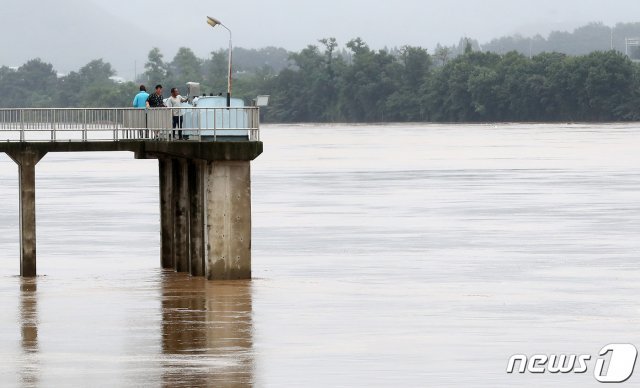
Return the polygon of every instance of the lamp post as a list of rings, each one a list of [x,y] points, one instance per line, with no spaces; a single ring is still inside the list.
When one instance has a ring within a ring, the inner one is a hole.
[[[228,79],[227,100],[227,107],[230,107],[230,102],[232,86],[232,33],[230,29],[223,24],[218,20],[212,17],[207,16],[207,22],[211,27],[215,27],[219,25],[226,29],[229,33],[229,41],[228,64]]]

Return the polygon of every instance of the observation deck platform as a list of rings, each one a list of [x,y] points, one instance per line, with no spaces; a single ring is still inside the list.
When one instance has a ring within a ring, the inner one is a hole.
[[[106,109],[0,109],[0,152],[4,152],[18,165],[19,177],[20,233],[20,275],[26,277],[36,276],[36,257],[35,166],[49,152],[99,152],[122,151],[132,152],[137,159],[158,159],[161,235],[161,267],[214,279],[251,279],[251,199],[250,162],[263,152],[263,144],[259,139],[259,111],[257,107],[230,108],[190,108],[150,110],[110,108]],[[183,116],[183,128],[171,128],[174,114]]]

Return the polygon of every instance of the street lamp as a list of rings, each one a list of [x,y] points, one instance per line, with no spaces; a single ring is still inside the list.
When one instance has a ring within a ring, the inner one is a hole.
[[[212,17],[207,16],[207,22],[211,27],[215,27],[219,25],[226,29],[229,33],[229,42],[228,65],[228,80],[227,101],[227,107],[230,107],[230,102],[232,86],[232,33],[230,29],[223,24],[218,20]]]

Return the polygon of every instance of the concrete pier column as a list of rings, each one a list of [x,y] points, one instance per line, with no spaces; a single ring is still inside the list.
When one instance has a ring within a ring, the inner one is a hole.
[[[159,158],[159,176],[160,206],[161,230],[161,266],[165,269],[174,269],[174,255],[173,250],[174,246],[173,197],[173,164],[172,159],[166,158]]]
[[[206,273],[207,279],[251,279],[251,196],[250,161],[217,161],[208,163],[206,198],[206,216],[207,252]]]
[[[207,169],[207,162],[199,160],[189,160],[188,165],[188,171],[190,210],[189,218],[190,258],[190,274],[194,276],[204,276],[205,272],[205,189],[205,185]]]
[[[187,159],[173,159],[173,190],[174,222],[174,258],[175,270],[178,272],[189,272],[189,212],[190,208],[189,203],[188,172],[188,166]]]
[[[20,275],[24,277],[36,277],[36,217],[35,194],[35,166],[46,153],[28,149],[20,151],[6,153],[18,164],[19,170],[19,207],[20,229]]]

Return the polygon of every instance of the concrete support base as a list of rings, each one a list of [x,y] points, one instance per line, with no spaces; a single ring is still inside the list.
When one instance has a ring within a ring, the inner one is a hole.
[[[179,272],[188,272],[194,276],[204,276],[212,280],[251,279],[251,196],[250,161],[209,161],[166,158],[159,161],[160,170],[161,212],[162,226],[161,261],[164,268],[173,268]]]
[[[208,163],[206,231],[208,237],[206,275],[208,279],[251,279],[251,204],[250,161],[221,161]]]
[[[36,220],[35,197],[35,165],[44,157],[45,153],[28,149],[17,152],[7,152],[8,156],[15,161],[19,168],[19,207],[20,229],[20,276],[25,277],[36,277]]]
[[[190,252],[189,245],[189,198],[188,165],[186,159],[173,159],[173,172],[174,178],[173,191],[174,229],[173,243],[175,271],[179,272],[189,272],[189,256]]]
[[[197,160],[191,160],[188,164],[188,172],[190,208],[189,240],[190,244],[190,274],[194,276],[204,276],[205,272],[205,257],[206,253],[205,244],[205,198],[206,194],[205,189],[206,177],[206,162]]]
[[[209,279],[251,279],[251,201],[250,162],[263,152],[263,142],[229,139],[222,141],[146,141],[122,139],[114,142],[96,141],[52,141],[48,142],[10,141],[0,143],[0,151],[12,158],[19,167],[20,245],[20,274],[24,277],[36,277],[36,235],[35,166],[48,152],[91,152],[126,151],[133,152],[137,159],[159,159],[159,193],[161,228],[161,246],[160,259],[162,268],[189,273],[194,276],[204,276]]]
[[[173,163],[171,159],[159,159],[159,182],[160,200],[161,236],[161,266],[165,269],[174,268],[174,255],[173,253],[174,239],[173,204]]]

